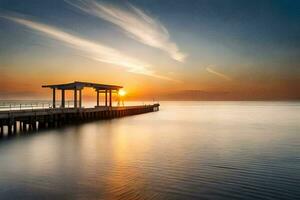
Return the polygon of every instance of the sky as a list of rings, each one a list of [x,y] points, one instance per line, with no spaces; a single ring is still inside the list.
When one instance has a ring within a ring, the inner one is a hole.
[[[263,0],[259,1],[229,0],[222,1],[216,0],[130,0],[126,1],[66,0],[0,0],[0,99],[50,99],[51,92],[40,85],[83,81],[122,85],[130,98],[159,98],[167,94],[175,94],[170,96],[176,99],[176,94],[184,96],[186,91],[198,91],[201,100],[201,92],[213,95],[215,100],[300,100],[300,1],[292,0]],[[87,91],[86,96],[94,96],[93,91]]]

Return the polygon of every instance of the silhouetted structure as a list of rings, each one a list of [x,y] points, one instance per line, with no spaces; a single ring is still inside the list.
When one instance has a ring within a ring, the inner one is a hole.
[[[74,82],[72,83],[53,85],[45,85],[41,87],[51,88],[53,92],[53,104],[52,108],[42,109],[18,110],[0,111],[0,136],[4,136],[4,127],[7,127],[7,135],[13,135],[19,132],[23,132],[53,127],[61,126],[67,124],[78,123],[91,120],[95,120],[108,119],[151,112],[159,110],[159,104],[136,106],[126,106],[118,107],[120,106],[112,107],[112,93],[118,93],[118,90],[122,88],[122,86],[108,85],[84,82]],[[90,87],[94,88],[97,94],[97,105],[93,108],[82,108],[82,89],[86,87]],[[65,108],[65,90],[74,90],[74,107],[70,108]],[[61,90],[61,108],[56,108],[56,90]],[[105,106],[99,106],[99,93],[105,93]],[[77,94],[79,91],[79,103],[77,106]],[[109,94],[109,100],[107,99]]]
[[[113,107],[112,106],[112,94],[114,93],[118,94],[119,89],[123,88],[122,86],[110,85],[86,82],[74,82],[72,83],[63,84],[49,85],[44,85],[41,87],[47,88],[51,88],[53,92],[52,98],[53,100],[53,108],[55,108],[56,102],[56,90],[61,90],[61,107],[64,108],[65,106],[65,91],[68,90],[73,90],[74,92],[74,107],[77,108],[77,107],[81,108],[82,106],[82,90],[86,87],[94,88],[97,94],[97,106],[99,106],[99,94],[104,92],[105,96],[105,106]],[[78,99],[78,91],[79,93],[79,101]],[[77,104],[79,102],[79,107]],[[109,96],[109,101],[108,98],[108,94]]]

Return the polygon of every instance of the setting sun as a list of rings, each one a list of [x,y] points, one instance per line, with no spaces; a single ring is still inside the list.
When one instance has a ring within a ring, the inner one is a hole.
[[[126,95],[127,92],[125,90],[121,89],[121,91],[120,89],[118,93],[120,97],[121,95],[122,97]]]

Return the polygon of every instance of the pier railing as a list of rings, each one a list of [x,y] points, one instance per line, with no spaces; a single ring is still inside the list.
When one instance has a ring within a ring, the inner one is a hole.
[[[37,101],[32,101],[30,100],[26,101],[22,100],[22,101],[15,100],[13,101],[0,101],[0,111],[7,111],[22,110],[26,110],[45,109],[54,108],[53,105],[52,101],[45,100]],[[135,105],[143,105],[158,104],[160,103],[156,101],[150,102],[134,102]],[[73,108],[74,106],[74,101],[66,101],[65,108]],[[55,108],[59,108],[61,107],[61,103],[59,102],[55,104]],[[88,105],[87,108],[92,108],[95,106],[92,104],[90,105]],[[117,104],[113,106],[120,107],[124,106],[124,104],[122,105]],[[129,101],[127,104],[126,102],[126,106],[130,106],[131,104]]]
[[[11,110],[25,110],[40,109],[53,108],[53,103],[50,101],[11,101],[3,101],[5,102],[0,102],[0,111]],[[74,101],[66,101],[66,103],[65,107],[69,108],[74,106]],[[61,105],[60,103],[56,103],[55,106],[55,107],[59,108]]]

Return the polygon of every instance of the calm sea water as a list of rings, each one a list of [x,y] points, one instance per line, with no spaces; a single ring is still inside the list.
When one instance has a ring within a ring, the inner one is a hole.
[[[24,136],[0,140],[0,199],[183,199],[299,199],[300,193],[300,103],[294,102],[161,102],[161,110],[157,112],[111,120],[94,122],[52,130],[48,130]]]

